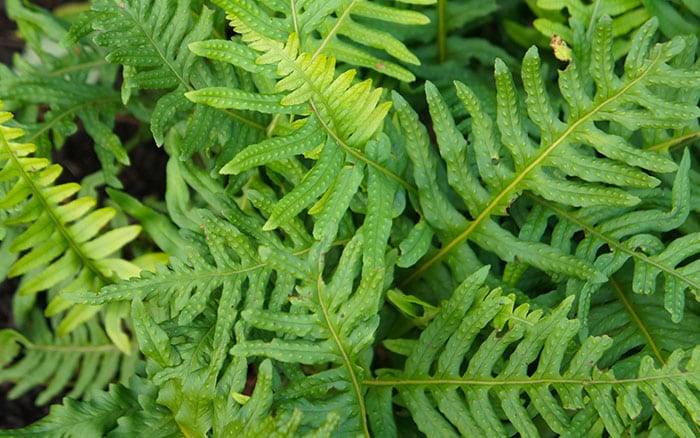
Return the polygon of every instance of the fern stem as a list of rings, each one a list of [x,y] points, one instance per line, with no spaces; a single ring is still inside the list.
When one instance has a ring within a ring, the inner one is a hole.
[[[315,59],[323,50],[330,41],[335,35],[338,31],[344,21],[349,17],[351,9],[354,7],[358,0],[353,0],[343,12],[343,13],[337,20],[335,24],[329,33],[328,33],[312,56],[312,59]]]
[[[357,159],[374,168],[383,174],[394,180],[402,186],[408,191],[414,195],[418,195],[418,190],[408,182],[388,169],[369,159],[360,152],[343,141],[330,127],[322,117],[312,99],[309,102],[312,110],[317,117],[322,126],[338,145],[339,145],[348,153]]]
[[[645,149],[653,151],[664,151],[668,149],[694,140],[700,137],[700,131],[696,131],[689,134],[671,139],[667,141],[650,146]]]
[[[661,59],[660,51],[639,75],[615,93],[592,108],[590,112],[573,121],[566,129],[531,162],[526,166],[498,193],[492,199],[466,229],[445,245],[433,256],[418,267],[414,272],[401,282],[400,287],[404,287],[418,278],[433,265],[441,260],[456,246],[467,239],[484,221],[489,219],[494,211],[508,198],[516,191],[526,177],[534,170],[540,167],[547,157],[574,134],[578,128],[606,107],[609,103],[613,102],[632,88],[649,74]]]
[[[79,354],[88,353],[111,352],[117,352],[121,350],[114,344],[89,345],[81,346],[77,346],[65,345],[67,346],[58,345],[36,344],[32,343],[26,347],[28,350],[43,351],[66,353],[81,353]],[[131,345],[136,347],[136,344]]]
[[[92,68],[104,66],[109,64],[106,60],[100,59],[89,62],[77,64],[73,64],[60,69],[54,70],[42,76],[51,77],[60,77],[68,73],[85,70],[91,69]]]
[[[297,12],[295,0],[290,0],[291,8],[291,13],[293,21],[294,27],[294,29],[298,37],[301,38],[300,34],[300,30],[299,28]]]
[[[609,246],[612,251],[617,251],[626,253],[643,263],[652,266],[667,275],[674,278],[678,281],[685,283],[695,290],[700,290],[700,283],[674,269],[659,263],[645,254],[629,248],[616,239],[612,238],[601,232],[592,225],[580,220],[569,212],[558,207],[554,204],[546,200],[529,193],[525,195],[533,201],[556,213],[559,217],[577,225],[586,233],[595,237],[603,241]]]
[[[438,0],[437,5],[437,14],[438,18],[437,31],[438,53],[438,62],[442,63],[446,61],[446,33],[447,33],[445,20],[446,10],[446,0]]]
[[[316,289],[320,308],[321,308],[326,325],[331,334],[336,345],[342,356],[344,364],[348,371],[358,403],[360,411],[360,415],[363,431],[365,437],[370,437],[369,427],[367,419],[367,412],[360,380],[354,371],[353,364],[343,344],[340,336],[337,330],[332,323],[327,306],[323,298],[320,285]],[[320,283],[323,278],[319,278]]]
[[[68,108],[46,123],[42,124],[42,128],[25,139],[27,143],[34,143],[37,138],[51,129],[63,119],[74,114],[76,112],[89,107],[109,103],[114,103],[116,102],[121,103],[121,98],[117,96],[114,97],[94,100],[88,102],[84,102],[78,105]]]
[[[688,379],[688,375],[698,375],[698,370],[675,372],[664,374],[660,373],[648,376],[624,379],[611,379],[607,378],[596,380],[592,378],[588,379],[560,378],[540,378],[509,380],[492,379],[488,380],[458,379],[441,378],[429,379],[414,379],[396,380],[370,379],[362,381],[362,385],[378,387],[421,386],[435,387],[443,385],[447,386],[506,387],[523,387],[562,384],[579,385],[586,387],[601,385],[608,387],[612,385],[625,385],[639,383],[653,383],[659,381],[663,382],[675,379]]]
[[[648,345],[661,365],[666,365],[666,362],[658,346],[647,329],[646,324],[642,321],[640,316],[629,299],[627,298],[626,294],[622,289],[620,285],[615,278],[610,278],[610,283],[618,295],[620,301],[625,307],[631,318],[638,327],[646,340]]]
[[[600,0],[596,0],[593,6],[586,34],[588,40],[592,39],[592,33],[596,22],[596,18],[600,4]]]

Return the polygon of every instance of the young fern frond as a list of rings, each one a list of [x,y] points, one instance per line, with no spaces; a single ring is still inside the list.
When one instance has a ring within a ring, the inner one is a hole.
[[[486,274],[485,267],[467,279],[441,307],[436,316],[416,340],[386,340],[385,345],[396,353],[407,356],[403,370],[378,370],[379,379],[367,383],[376,398],[382,401],[375,411],[378,417],[391,408],[391,397],[384,396],[393,389],[398,392],[396,399],[408,410],[421,431],[442,436],[509,436],[516,433],[526,436],[540,436],[553,433],[563,436],[584,436],[602,427],[613,436],[620,435],[633,421],[662,421],[679,436],[694,436],[693,422],[697,423],[700,404],[693,392],[700,383],[700,349],[674,351],[664,366],[655,368],[650,357],[644,357],[634,374],[620,379],[612,371],[598,370],[595,365],[613,342],[609,337],[588,337],[572,351],[580,322],[566,318],[574,297],[567,299],[549,315],[543,316],[540,311],[529,312],[526,304],[513,309],[513,297],[503,296],[501,291],[482,287]],[[528,410],[522,406],[522,399],[529,399]],[[645,397],[655,401],[653,406]]]
[[[532,132],[526,123],[510,73],[502,62],[496,61],[497,117],[495,123],[482,107],[478,99],[465,84],[456,83],[458,95],[471,115],[472,145],[468,146],[435,88],[428,85],[426,91],[441,155],[446,163],[448,182],[465,204],[470,220],[445,201],[440,193],[422,197],[420,202],[429,224],[444,234],[442,249],[420,264],[415,274],[407,282],[427,269],[464,241],[470,240],[510,261],[523,255],[514,246],[485,241],[483,235],[499,231],[493,218],[507,213],[507,208],[522,193],[527,191],[559,204],[577,207],[603,205],[624,207],[635,205],[640,201],[632,189],[656,187],[660,182],[648,172],[669,173],[678,169],[673,161],[656,152],[643,149],[629,139],[634,132],[672,126],[680,129],[694,123],[700,112],[695,103],[673,102],[676,91],[686,90],[694,94],[700,84],[700,73],[693,69],[672,67],[673,58],[684,51],[688,41],[679,38],[651,47],[651,40],[657,21],[649,20],[637,34],[625,63],[625,73],[621,78],[615,73],[611,50],[612,30],[610,19],[603,17],[597,24],[592,36],[590,58],[573,57],[566,70],[560,73],[560,89],[565,101],[564,118],[556,114],[540,74],[540,62],[536,49],[530,49],[524,59],[522,77],[527,96],[525,102],[530,120],[537,128]],[[427,148],[427,137],[402,99],[394,98],[400,122],[410,140],[406,144],[420,144]],[[413,155],[414,175],[418,187],[434,187],[427,165],[437,159]],[[541,269],[571,275],[571,271],[555,259],[568,260],[554,254],[542,260],[534,247],[526,252],[538,259]],[[584,270],[579,259],[575,276],[599,283],[604,278],[597,269],[589,267]],[[658,85],[668,71],[676,71],[688,80]],[[428,218],[427,211],[439,211],[444,219]],[[502,230],[502,239],[511,238]],[[600,127],[610,126],[609,133]],[[624,136],[612,132],[623,131]]]
[[[390,33],[382,30],[381,24],[416,26],[427,24],[429,19],[419,12],[365,0],[334,0],[330,1],[300,0],[288,2],[254,2],[242,0],[214,0],[218,5],[234,18],[236,25],[255,29],[267,40],[286,41],[292,33],[296,33],[300,41],[302,51],[317,56],[321,54],[333,54],[334,58],[351,66],[365,67],[409,83],[416,78],[411,72],[390,58],[376,54],[376,49],[399,61],[410,64],[419,64],[418,58],[407,49],[403,42]],[[239,54],[246,50],[235,42],[227,42],[226,46],[237,48]],[[220,43],[212,41],[199,47],[223,47]],[[248,58],[249,62],[254,63],[254,59]],[[435,3],[431,0],[423,4]]]
[[[259,143],[248,146],[221,169],[223,174],[237,174],[254,167],[296,158],[299,153],[319,159],[292,191],[278,201],[263,229],[275,229],[292,218],[329,190],[340,188],[337,177],[342,166],[349,161],[351,165],[366,163],[378,167],[365,157],[363,150],[367,142],[379,129],[390,106],[390,102],[380,102],[382,90],[372,88],[370,79],[353,85],[355,70],[349,70],[336,77],[335,59],[329,56],[302,52],[297,34],[292,32],[285,45],[270,39],[261,33],[252,30],[239,18],[230,16],[235,30],[250,47],[262,53],[255,60],[256,65],[275,65],[280,80],[274,85],[273,94],[244,93],[223,88],[197,90],[186,94],[192,101],[228,108],[251,108],[251,102],[256,102],[258,110],[279,113],[288,112],[283,108],[291,106],[300,108],[301,113],[309,116],[294,122],[290,127],[293,131],[287,135],[269,138]],[[231,54],[230,61],[245,69],[250,61]],[[206,54],[206,46],[192,45],[195,52]]]
[[[4,111],[0,115],[0,181],[11,185],[0,201],[0,208],[14,211],[4,222],[3,226],[24,229],[11,242],[9,250],[23,254],[10,268],[8,276],[23,277],[17,294],[28,297],[46,290],[50,291],[50,301],[46,311],[49,316],[69,311],[58,326],[58,335],[66,334],[100,311],[100,307],[75,305],[64,297],[65,293],[73,291],[95,291],[119,278],[128,278],[138,274],[141,269],[136,265],[113,255],[137,236],[141,228],[137,225],[121,227],[100,234],[116,214],[114,209],[107,207],[94,210],[96,201],[88,196],[71,199],[81,188],[77,183],[54,184],[63,170],[59,165],[50,163],[47,159],[31,156],[36,148],[33,144],[16,142],[24,135],[20,128],[10,128],[6,124],[13,116]],[[105,317],[111,322],[107,327],[109,336],[126,352],[132,351],[128,339],[117,322],[124,316],[123,309],[107,307]]]

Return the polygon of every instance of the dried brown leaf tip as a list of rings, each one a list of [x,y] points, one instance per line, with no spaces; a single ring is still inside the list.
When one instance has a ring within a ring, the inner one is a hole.
[[[567,44],[559,35],[553,34],[550,41],[550,46],[554,50],[554,55],[558,60],[562,61],[567,62],[571,61],[571,48]]]

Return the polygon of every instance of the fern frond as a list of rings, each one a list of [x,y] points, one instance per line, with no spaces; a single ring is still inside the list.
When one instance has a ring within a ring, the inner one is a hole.
[[[79,302],[95,305],[103,303],[130,303],[134,330],[141,351],[148,360],[147,370],[150,378],[162,388],[157,403],[167,406],[180,430],[197,435],[205,434],[223,420],[214,417],[215,404],[230,405],[230,393],[244,391],[246,361],[230,361],[227,356],[231,343],[242,334],[234,334],[234,325],[239,318],[240,309],[253,305],[264,297],[245,294],[248,287],[252,291],[263,290],[270,279],[271,270],[260,264],[249,239],[233,226],[207,211],[201,210],[196,212],[201,223],[207,224],[204,228],[207,246],[193,245],[188,252],[190,258],[187,264],[172,258],[170,268],[158,267],[156,271],[103,288],[99,295],[82,293],[71,294],[71,298]],[[220,380],[219,376],[227,368],[239,374]],[[227,395],[220,400],[220,391]]]
[[[126,355],[106,336],[104,329],[99,326],[96,319],[92,319],[65,336],[55,337],[44,316],[35,310],[21,333],[7,329],[0,332],[0,350],[4,351],[1,359],[0,382],[11,382],[14,386],[7,396],[12,399],[19,397],[38,385],[46,386],[36,399],[38,405],[46,404],[62,392],[67,391],[67,397],[82,399],[95,391],[101,390],[117,378],[125,383],[135,371],[136,354]],[[129,353],[134,353],[134,347],[129,344]]]
[[[187,49],[187,44],[208,38],[214,29],[215,12],[205,7],[200,10],[193,10],[194,5],[188,0],[174,2],[134,1],[117,2],[105,0],[94,2],[89,19],[97,32],[94,38],[95,42],[107,51],[106,60],[124,66],[124,81],[122,85],[122,99],[127,102],[141,90],[159,90],[164,93],[158,99],[150,115],[151,131],[157,144],[163,144],[166,131],[190,115],[185,131],[187,148],[182,154],[186,158],[197,152],[196,148],[214,141],[226,143],[230,130],[235,129],[244,132],[251,130],[262,133],[265,124],[253,113],[236,113],[229,111],[217,111],[210,107],[202,105],[194,105],[183,96],[185,92],[214,83],[237,81],[236,74],[219,65],[209,66]]]
[[[117,228],[99,235],[117,212],[110,208],[93,209],[97,201],[89,197],[70,198],[81,188],[77,183],[54,184],[62,170],[60,166],[30,155],[37,149],[33,144],[15,142],[24,135],[22,129],[6,127],[5,123],[11,118],[11,113],[2,112],[0,118],[0,157],[0,180],[12,186],[0,200],[0,208],[12,212],[3,225],[26,228],[12,240],[9,250],[24,253],[12,266],[8,275],[23,277],[17,294],[27,296],[51,289],[50,302],[46,312],[50,315],[58,314],[70,309],[58,328],[59,335],[68,333],[100,311],[99,307],[75,306],[61,295],[66,292],[80,290],[95,290],[120,278],[127,278],[138,274],[140,267],[113,255],[138,235],[140,227],[135,225]],[[131,350],[121,329],[114,330],[118,325],[109,328],[109,335],[127,352]],[[121,311],[115,308],[107,312],[118,319]]]
[[[278,104],[273,104],[269,94],[250,94],[245,100],[227,99],[226,103],[221,103],[221,97],[211,98],[212,94],[221,91],[207,89],[197,90],[186,94],[192,101],[237,108],[247,106],[249,101],[255,101],[261,111],[264,104],[272,112],[283,112],[285,106],[304,106],[304,114],[313,113],[308,117],[294,122],[291,127],[294,131],[286,136],[274,137],[247,147],[222,168],[220,172],[237,174],[253,167],[294,158],[298,154],[305,154],[319,160],[295,188],[276,204],[264,229],[275,229],[299,213],[332,187],[338,187],[335,183],[340,168],[348,161],[354,165],[362,161],[377,166],[365,157],[362,151],[369,140],[379,129],[390,106],[390,102],[380,102],[382,89],[373,89],[369,80],[353,84],[355,70],[349,70],[336,77],[335,58],[324,55],[300,52],[301,48],[297,34],[292,34],[285,44],[268,39],[264,35],[249,28],[238,19],[233,18],[234,27],[250,47],[262,52],[255,62],[259,65],[277,65],[277,73],[281,78],[274,87],[274,91],[282,96]],[[246,63],[232,60],[243,68]],[[193,46],[196,52],[203,47]]]
[[[560,89],[566,102],[564,118],[557,115],[540,75],[539,58],[535,49],[530,49],[524,59],[522,77],[527,96],[525,101],[529,118],[537,127],[536,133],[529,132],[510,73],[502,62],[496,61],[497,117],[496,122],[483,110],[478,98],[466,85],[456,83],[457,92],[471,116],[473,146],[469,147],[435,88],[428,85],[426,91],[441,154],[446,164],[449,183],[465,204],[471,220],[447,203],[443,194],[424,195],[420,201],[430,225],[446,235],[441,250],[420,265],[416,273],[405,284],[427,269],[467,238],[509,261],[526,253],[535,255],[540,250],[514,251],[497,240],[488,242],[484,233],[500,232],[504,239],[514,240],[496,226],[494,216],[506,214],[508,206],[525,190],[560,204],[574,206],[614,205],[629,206],[639,203],[633,188],[651,188],[661,183],[647,172],[670,173],[678,168],[673,161],[655,152],[643,149],[628,140],[632,132],[657,128],[661,126],[681,128],[695,123],[693,115],[700,114],[696,103],[672,102],[673,93],[687,88],[691,94],[696,92],[697,69],[681,67],[680,71],[695,78],[691,81],[657,88],[655,78],[663,71],[674,70],[672,59],[685,50],[686,41],[680,37],[650,48],[651,36],[656,26],[655,20],[650,21],[637,33],[622,78],[614,72],[611,49],[611,20],[604,18],[597,23],[591,42],[590,62],[574,57],[566,70],[560,73]],[[423,149],[429,148],[427,135],[401,99],[395,98],[399,120],[409,139],[406,145],[417,144]],[[591,282],[600,282],[602,277],[597,269],[579,264],[573,269],[566,268],[558,251],[539,261],[541,269],[571,275],[572,271],[585,272]],[[411,156],[417,186],[436,187],[427,164],[436,162],[436,157],[426,158],[430,151]],[[625,137],[599,129],[605,123],[624,127]],[[440,212],[444,219],[431,218],[427,211]]]
[[[663,243],[660,237],[662,233],[681,227],[687,220],[690,210],[690,188],[688,175],[690,164],[690,157],[687,150],[680,164],[671,192],[650,191],[640,193],[643,202],[634,208],[599,207],[576,211],[571,211],[544,200],[530,196],[535,205],[523,226],[520,238],[531,241],[542,240],[547,229],[545,223],[555,217],[558,221],[551,229],[551,241],[564,252],[573,254],[578,260],[586,260],[610,278],[623,269],[627,261],[632,261],[634,268],[632,287],[633,293],[642,294],[664,293],[665,306],[675,323],[679,323],[683,317],[687,291],[699,301],[700,281],[697,264],[692,258],[699,253],[698,233],[690,233]],[[572,279],[567,283],[567,292],[578,297],[578,313],[587,329],[586,321],[592,297],[604,284]],[[510,284],[515,285],[527,267],[515,263],[506,268],[506,276]],[[578,232],[585,232],[585,236],[578,244],[569,240]],[[657,287],[658,277],[663,278],[663,287]]]
[[[567,436],[581,436],[591,432],[600,422],[611,435],[621,434],[626,428],[649,420],[654,410],[659,419],[680,436],[693,436],[693,428],[683,416],[689,416],[692,422],[698,422],[698,400],[692,395],[699,382],[698,365],[700,350],[674,352],[663,367],[655,369],[647,356],[633,376],[619,378],[611,371],[600,371],[594,366],[613,342],[609,337],[588,337],[575,350],[571,350],[579,328],[578,321],[565,318],[573,299],[567,299],[549,315],[543,316],[540,311],[528,312],[526,304],[512,310],[512,297],[503,296],[500,291],[481,287],[487,271],[482,269],[462,283],[417,340],[412,342],[384,341],[387,347],[407,356],[403,370],[378,371],[379,379],[367,383],[373,390],[386,391],[386,387],[394,388],[398,394],[397,401],[407,408],[421,431],[447,436],[508,436],[514,433],[532,437],[552,433]],[[523,397],[529,400],[529,410],[522,406]],[[655,401],[653,405],[639,394]],[[391,398],[383,398],[384,403],[391,403]]]
[[[398,61],[410,64],[419,64],[418,58],[410,52],[404,44],[392,34],[381,29],[383,24],[407,26],[418,26],[427,24],[429,20],[426,16],[416,11],[363,0],[341,1],[336,0],[324,2],[303,0],[290,3],[272,2],[264,5],[249,1],[229,0],[215,0],[217,4],[229,14],[235,24],[234,28],[238,29],[242,26],[257,29],[267,40],[286,41],[292,33],[296,33],[300,41],[302,51],[317,56],[321,54],[332,54],[335,58],[352,66],[365,67],[406,82],[416,79],[411,72],[388,57],[379,57],[374,49],[381,51]]]
[[[31,61],[31,56],[16,57],[13,70],[3,70],[0,74],[0,97],[25,129],[28,141],[38,145],[40,156],[49,156],[53,149],[63,148],[65,139],[77,131],[79,122],[95,143],[95,152],[101,164],[106,183],[115,187],[122,187],[117,177],[119,165],[129,165],[129,158],[120,138],[113,132],[115,116],[124,111],[117,92],[112,88],[117,70],[104,61],[102,53],[93,45],[80,43],[65,49],[59,46],[68,33],[65,23],[46,11],[23,5],[19,0],[10,0],[7,4],[8,15],[18,22],[22,34],[27,36],[28,49],[42,60],[41,65]],[[47,34],[42,38],[37,37],[37,33]]]

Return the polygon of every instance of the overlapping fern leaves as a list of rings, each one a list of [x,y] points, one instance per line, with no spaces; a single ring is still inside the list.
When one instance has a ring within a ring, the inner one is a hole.
[[[164,205],[151,208],[121,192],[107,190],[113,201],[141,224],[154,243],[169,254],[155,269],[109,256],[130,241],[137,228],[126,227],[95,237],[115,212],[92,209],[93,200],[72,199],[76,185],[53,185],[59,168],[30,155],[34,147],[14,142],[20,131],[2,127],[3,248],[24,251],[13,267],[30,293],[49,288],[51,320],[63,338],[37,323],[35,332],[0,331],[0,378],[17,381],[13,396],[40,382],[49,384],[40,401],[56,395],[79,367],[102,366],[98,374],[80,374],[71,395],[85,400],[69,401],[23,433],[178,436],[338,435],[395,436],[407,430],[433,436],[621,435],[627,431],[694,436],[700,423],[700,353],[693,335],[698,318],[700,240],[691,214],[698,185],[690,152],[668,151],[697,137],[700,84],[694,37],[678,37],[655,45],[656,19],[641,25],[627,46],[615,46],[616,20],[591,13],[590,29],[575,19],[569,25],[571,52],[561,51],[558,89],[548,88],[541,57],[533,47],[525,56],[519,81],[509,71],[519,63],[495,61],[495,98],[484,100],[485,84],[454,83],[463,111],[454,111],[431,82],[425,85],[428,113],[421,118],[398,89],[390,95],[372,84],[362,67],[387,84],[414,79],[402,65],[417,61],[396,35],[386,33],[378,23],[422,25],[426,18],[407,7],[367,1],[215,1],[227,14],[235,33],[231,40],[220,39],[223,13],[201,1],[98,1],[73,31],[74,38],[90,35],[108,52],[107,60],[124,66],[123,98],[138,116],[149,120],[154,137],[170,156]],[[105,342],[108,333],[124,351],[138,347],[139,353],[126,357]],[[134,340],[114,336],[123,321]],[[61,254],[39,252],[46,238]],[[108,379],[120,379],[120,384],[100,391]],[[43,363],[34,374],[19,376],[38,362]],[[78,315],[61,316],[70,305]],[[39,311],[30,316],[46,323]]]
[[[153,137],[159,146],[163,143],[166,132],[178,124],[185,134],[187,143],[190,147],[183,150],[183,158],[188,158],[200,149],[218,151],[217,146],[221,144],[236,148],[236,142],[228,138],[228,133],[235,130],[241,138],[260,136],[264,128],[264,120],[254,113],[221,112],[204,105],[194,105],[183,96],[185,92],[214,83],[226,82],[235,84],[242,80],[244,86],[247,78],[241,78],[233,71],[220,64],[208,65],[186,48],[189,43],[205,39],[215,32],[220,22],[215,11],[197,2],[186,0],[171,2],[113,1],[96,1],[84,19],[85,25],[75,25],[70,33],[73,40],[88,35],[93,35],[94,42],[108,51],[105,60],[123,66],[122,100],[126,103],[148,91],[159,93],[154,107],[147,110],[146,116],[149,120]]]
[[[23,5],[21,1],[11,0],[7,2],[7,13],[15,19],[24,35],[30,35],[26,50],[41,61],[16,57],[13,70],[0,66],[0,98],[23,124],[28,140],[37,145],[39,156],[48,156],[53,150],[62,148],[66,139],[78,130],[78,123],[92,137],[104,180],[111,186],[121,187],[117,174],[120,165],[128,165],[130,161],[121,139],[113,132],[116,117],[123,109],[118,94],[113,87],[117,69],[105,62],[103,55],[94,45],[84,41],[69,48],[61,46],[69,33],[67,23],[45,11]]]
[[[296,156],[302,154],[319,160],[299,181],[289,180],[297,186],[277,202],[264,229],[274,229],[295,216],[321,196],[328,197],[333,192],[344,188],[337,178],[344,163],[377,165],[365,157],[363,150],[367,142],[381,127],[391,103],[381,101],[382,89],[373,89],[370,79],[354,84],[355,70],[348,70],[336,77],[335,58],[324,54],[321,50],[305,52],[301,33],[291,32],[283,44],[258,29],[253,30],[245,20],[254,20],[244,7],[234,2],[222,5],[233,11],[230,17],[233,27],[247,47],[243,49],[238,42],[208,41],[191,45],[192,50],[205,56],[228,61],[244,69],[278,79],[274,85],[262,86],[258,93],[222,87],[200,89],[186,94],[191,100],[225,108],[250,109],[268,113],[294,113],[303,117],[290,124],[291,133],[273,137],[247,147],[221,169],[224,174],[238,174],[255,166],[268,165],[273,169],[279,165],[282,172],[297,161]],[[296,27],[302,28],[309,18],[292,11]],[[276,35],[280,31],[261,27]],[[268,65],[274,66],[274,72],[264,68]],[[315,209],[323,208],[323,200]]]

